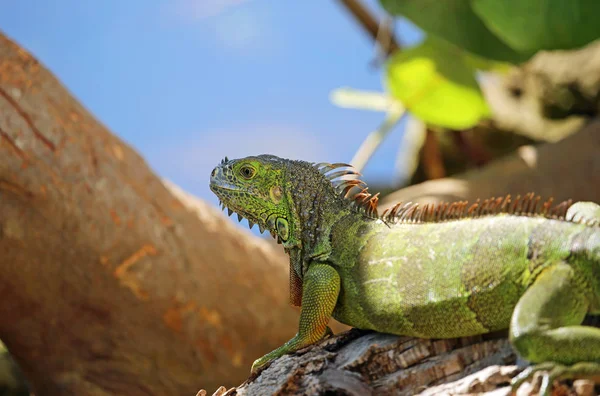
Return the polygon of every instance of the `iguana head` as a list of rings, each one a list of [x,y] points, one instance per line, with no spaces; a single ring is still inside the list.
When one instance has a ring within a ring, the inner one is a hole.
[[[254,223],[258,224],[261,230],[268,229],[275,238],[287,247],[301,246],[308,249],[322,243],[336,217],[352,212],[376,218],[377,195],[373,196],[367,192],[365,184],[356,178],[360,174],[349,165],[341,163],[332,164],[324,163],[315,164],[303,161],[289,160],[270,155],[260,155],[233,160],[225,159],[211,172],[210,188],[219,197],[224,209],[227,208],[229,215],[236,211],[239,219],[246,218],[252,228]],[[361,191],[350,194],[352,189]]]
[[[218,197],[230,215],[234,212],[238,214],[238,219],[247,218],[251,229],[256,222],[262,232],[267,228],[279,242],[285,242],[289,240],[291,235],[290,225],[292,219],[290,195],[285,192],[289,189],[289,185],[286,181],[286,160],[270,155],[260,155],[240,159],[230,160],[226,158],[212,171],[210,179],[210,188]]]

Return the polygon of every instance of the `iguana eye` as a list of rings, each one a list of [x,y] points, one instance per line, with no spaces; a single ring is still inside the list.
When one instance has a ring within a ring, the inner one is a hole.
[[[242,167],[241,167],[239,172],[242,177],[246,179],[251,179],[255,174],[255,169],[249,166],[244,166]]]

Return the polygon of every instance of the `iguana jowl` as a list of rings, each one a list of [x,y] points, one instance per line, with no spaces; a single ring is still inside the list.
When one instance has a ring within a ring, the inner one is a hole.
[[[516,386],[540,369],[552,369],[545,376],[543,392],[548,392],[554,378],[600,376],[600,329],[580,325],[587,313],[600,313],[600,206],[591,202],[565,203],[553,206],[530,193],[521,198],[495,198],[469,205],[465,202],[437,205],[398,204],[381,216],[377,215],[377,195],[371,196],[350,165],[291,161],[268,154],[234,160],[224,159],[211,173],[210,188],[228,209],[270,231],[283,245],[290,258],[290,302],[301,307],[299,331],[289,342],[254,362],[252,370],[256,371],[274,359],[316,342],[330,333],[327,323],[331,317],[354,327],[423,338],[446,338],[475,335],[508,328],[512,344],[523,358],[539,364],[525,371],[516,381]]]

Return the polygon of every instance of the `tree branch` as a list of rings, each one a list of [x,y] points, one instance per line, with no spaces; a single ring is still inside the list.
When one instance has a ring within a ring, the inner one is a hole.
[[[237,228],[216,210],[198,199],[186,200],[168,190],[137,153],[98,123],[34,57],[0,34],[0,195],[0,336],[34,388],[35,395],[182,395],[195,393],[199,384],[208,387],[237,383],[247,376],[252,360],[286,341],[297,329],[297,313],[288,304],[288,261],[281,251]]]
[[[379,43],[382,50],[387,56],[400,49],[399,45],[391,32],[386,32],[385,40],[381,32],[382,27],[381,24],[359,0],[339,0],[342,5],[346,8],[363,29],[374,41]]]

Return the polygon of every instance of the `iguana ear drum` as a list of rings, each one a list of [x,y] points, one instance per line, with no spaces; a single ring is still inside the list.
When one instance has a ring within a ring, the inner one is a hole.
[[[281,200],[283,195],[283,191],[280,186],[275,186],[270,189],[270,197],[272,201],[276,204],[278,204]]]
[[[276,226],[279,237],[284,241],[287,241],[289,234],[288,223],[286,219],[279,217],[276,221]]]

